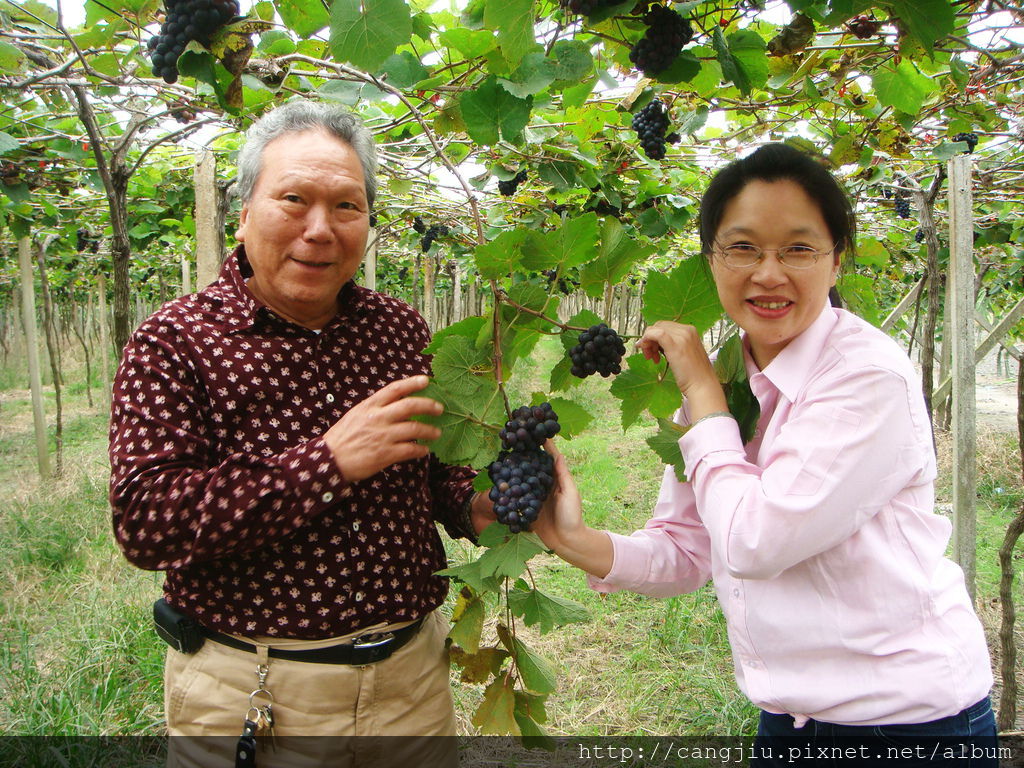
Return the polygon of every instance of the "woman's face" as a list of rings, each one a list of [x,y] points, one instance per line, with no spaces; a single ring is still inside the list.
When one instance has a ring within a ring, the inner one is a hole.
[[[838,273],[838,256],[830,252],[834,243],[819,207],[796,182],[786,180],[769,182],[753,180],[726,204],[716,235],[716,253],[711,256],[712,270],[721,302],[728,315],[747,333],[752,354],[759,368],[764,369],[787,344],[809,327],[822,311]],[[731,268],[722,262],[717,249],[741,243],[771,249],[800,245],[812,247],[823,253],[809,269],[794,269],[783,265],[772,249],[753,267]]]

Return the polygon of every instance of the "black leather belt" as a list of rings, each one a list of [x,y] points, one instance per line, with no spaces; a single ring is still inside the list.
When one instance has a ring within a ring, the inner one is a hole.
[[[374,633],[360,636],[351,642],[322,648],[303,650],[289,650],[270,647],[268,652],[271,658],[314,663],[357,665],[371,664],[384,660],[412,640],[423,624],[422,617],[412,624],[394,631]],[[257,646],[202,626],[201,632],[206,638],[220,644],[240,650],[256,653]]]

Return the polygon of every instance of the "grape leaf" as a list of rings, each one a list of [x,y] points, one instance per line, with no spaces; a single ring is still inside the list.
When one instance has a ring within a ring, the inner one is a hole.
[[[743,352],[742,341],[738,333],[734,333],[721,347],[714,362],[714,369],[721,383],[743,381],[747,379],[746,367]]]
[[[481,734],[488,735],[508,735],[519,736],[521,732],[514,716],[515,698],[510,679],[506,676],[502,676],[495,679],[485,690],[483,700],[471,720],[472,724],[478,728]]]
[[[593,57],[587,44],[579,40],[558,40],[552,47],[550,54],[554,63],[554,72],[556,80],[553,84],[554,89],[580,83],[591,71],[593,66]]]
[[[428,346],[423,350],[423,354],[434,355],[440,351],[449,337],[463,336],[475,341],[478,337],[480,330],[487,321],[484,316],[470,316],[436,332]]]
[[[558,436],[564,439],[571,439],[586,429],[593,419],[593,415],[573,401],[556,397],[550,397],[543,392],[533,393],[530,405],[538,405],[545,401],[550,403],[554,411],[558,416],[558,420],[561,427]]]
[[[481,597],[468,586],[460,590],[452,616],[453,625],[448,634],[454,643],[472,654],[478,651],[485,615],[485,607]]]
[[[714,366],[717,375],[723,387],[729,411],[735,417],[740,429],[741,439],[745,443],[752,439],[756,430],[760,414],[760,405],[750,389],[740,335],[736,332],[723,344],[716,358]]]
[[[532,98],[522,99],[514,96],[502,87],[493,75],[485,80],[474,89],[462,94],[459,102],[463,119],[470,137],[477,143],[483,145],[493,145],[502,139],[512,142],[517,141],[528,121],[532,105]]]
[[[937,41],[954,32],[956,24],[955,12],[951,4],[945,0],[890,0],[894,15],[898,16],[906,25],[908,31],[924,48],[931,55]]]
[[[487,350],[477,347],[471,339],[461,335],[448,337],[445,344],[433,355],[432,370],[435,382],[453,397],[464,395],[472,395],[482,390],[486,390],[495,386],[493,374],[494,363]]]
[[[633,265],[645,259],[655,251],[654,245],[641,245],[626,234],[622,225],[616,218],[608,216],[602,224],[598,257],[580,270],[580,285],[586,293],[595,298],[602,298],[605,284],[616,285],[625,277]]]
[[[509,301],[534,312],[538,312],[548,317],[557,317],[557,310],[559,302],[559,296],[549,292],[546,285],[537,280],[518,282],[508,292]],[[550,321],[506,304],[502,306],[502,320],[512,327],[534,327],[544,329],[549,329],[553,326]]]
[[[560,161],[554,161],[540,164],[537,170],[538,175],[542,181],[554,187],[556,191],[563,191],[577,187],[581,184],[574,164]]]
[[[658,365],[637,354],[626,359],[628,369],[616,377],[610,388],[611,394],[622,401],[622,424],[624,430],[634,424],[642,411],[647,408],[656,417],[670,416],[680,406],[682,397],[674,378],[671,373],[665,371],[664,364]]]
[[[301,0],[275,0],[275,5],[285,25],[296,33],[300,39],[310,37],[330,23],[330,15],[322,3],[312,2]]]
[[[498,40],[504,59],[510,67],[515,68],[527,53],[535,47],[533,0],[486,0],[484,11],[484,23],[487,27],[498,30]]]
[[[572,362],[568,357],[563,357],[559,361],[553,368],[550,375],[549,385],[549,389],[553,392],[565,391],[573,387],[578,386],[583,383],[583,379],[573,376],[571,372]]]
[[[450,567],[436,572],[436,575],[447,577],[466,584],[479,593],[498,590],[500,582],[492,576],[483,576],[478,560],[467,563]]]
[[[681,482],[687,482],[685,463],[677,441],[688,431],[689,427],[681,426],[668,419],[662,418],[658,420],[659,431],[646,440],[650,448],[661,458],[664,463],[673,466],[676,478]]]
[[[16,138],[5,132],[0,132],[0,155],[20,149],[20,143]]]
[[[498,82],[511,94],[520,98],[531,96],[547,88],[554,81],[554,63],[541,52],[534,52],[526,55],[521,62],[518,68],[506,78],[499,78]]]
[[[496,47],[497,41],[493,33],[489,30],[473,30],[460,27],[442,31],[438,38],[443,45],[455,48],[467,58],[473,59],[484,55]]]
[[[492,677],[498,677],[503,661],[511,656],[503,649],[490,647],[481,649],[471,654],[457,646],[450,646],[449,651],[449,656],[453,663],[462,669],[460,680],[466,683],[484,684]]]
[[[879,102],[910,115],[915,115],[920,111],[928,97],[937,91],[939,83],[921,73],[913,63],[905,59],[895,68],[889,65],[880,67],[872,73],[872,83]]]
[[[474,254],[476,265],[481,277],[486,280],[503,278],[514,273],[519,265],[522,258],[521,250],[523,243],[531,232],[525,229],[517,229],[504,232],[493,240],[487,243],[477,246]]]
[[[533,232],[523,245],[522,252],[522,263],[525,268],[535,271],[554,269],[561,271],[591,261],[597,254],[597,216],[593,211],[573,219],[567,219],[559,228],[547,233]]]
[[[547,595],[535,589],[529,589],[521,579],[514,589],[508,593],[508,604],[514,615],[523,617],[527,626],[539,625],[540,633],[545,634],[556,628],[570,623],[588,621],[590,612],[581,604],[561,597]]]
[[[647,281],[643,295],[642,315],[649,325],[661,320],[668,320],[693,325],[701,335],[721,317],[722,309],[712,277],[703,257],[695,256],[684,260],[667,275],[653,270],[647,273]]]
[[[497,634],[503,645],[511,652],[519,673],[520,681],[527,692],[538,694],[549,694],[557,689],[557,677],[550,663],[517,637],[513,635],[505,625],[499,624],[497,628]]]
[[[516,705],[514,714],[521,731],[521,739],[523,746],[529,749],[539,748],[554,752],[557,748],[557,744],[544,730],[539,723],[545,720],[535,720],[532,714],[539,709],[542,716],[546,718],[546,714],[543,710],[543,697],[537,696],[516,691],[515,695]],[[535,703],[538,699],[541,702],[539,706]]]
[[[765,42],[752,30],[742,30],[726,39],[720,29],[715,29],[712,41],[718,63],[721,67],[723,77],[732,82],[745,95],[749,94],[753,88],[764,84],[767,79],[768,65],[764,52]],[[760,41],[760,51],[758,51],[754,38]],[[756,58],[759,52],[760,61]]]
[[[516,691],[515,694],[517,711],[521,711],[536,723],[543,724],[547,722],[548,718],[545,707],[545,703],[548,697],[545,695],[534,694],[523,691]]]
[[[388,83],[400,89],[407,89],[429,76],[429,72],[422,64],[420,60],[409,51],[402,52],[394,54],[384,61],[382,69],[387,76]]]
[[[330,26],[331,30],[329,45],[332,53],[339,61],[346,61],[368,72],[378,71],[381,66],[395,51],[398,46],[410,41],[412,32],[412,25],[409,7],[403,0],[334,0],[331,6]]]
[[[498,432],[505,422],[504,406],[495,381],[491,378],[489,387],[481,386],[475,391],[461,390],[455,394],[435,380],[416,395],[435,399],[445,407],[444,412],[438,416],[417,416],[412,418],[434,425],[442,431],[441,436],[429,444],[431,450],[442,462],[454,465],[467,465],[478,469],[487,466],[498,452],[500,445]]]
[[[492,483],[486,471],[480,471],[475,477],[473,483],[473,489],[475,492],[488,493],[492,486]]]
[[[547,549],[536,535],[520,533],[514,534],[509,533],[508,538],[498,544],[492,544],[481,556],[478,561],[483,576],[518,578],[525,570],[527,561],[535,555]],[[481,535],[480,546],[489,546],[485,542],[485,538]],[[507,531],[505,526],[496,524]]]

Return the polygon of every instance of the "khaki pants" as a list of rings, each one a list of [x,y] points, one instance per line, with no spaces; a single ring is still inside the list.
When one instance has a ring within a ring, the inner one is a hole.
[[[262,739],[256,755],[258,768],[295,768],[409,765],[450,766],[457,765],[454,710],[449,680],[449,665],[445,641],[448,629],[445,617],[436,611],[426,618],[417,636],[390,657],[373,665],[357,666],[300,662],[270,658],[265,687],[272,695],[277,752],[269,749],[269,739]],[[257,689],[257,655],[209,641],[195,654],[187,655],[168,649],[165,670],[165,709],[171,744],[168,765],[177,768],[212,768],[235,765],[235,750],[249,706],[249,694]]]

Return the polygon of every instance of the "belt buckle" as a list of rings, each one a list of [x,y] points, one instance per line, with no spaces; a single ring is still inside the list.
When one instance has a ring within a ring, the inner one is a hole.
[[[360,666],[364,666],[389,658],[390,654],[389,646],[395,641],[395,636],[392,632],[382,633],[374,633],[358,637],[354,640],[351,647],[358,655],[365,657],[353,662]],[[374,640],[369,638],[379,638]]]
[[[370,649],[388,645],[395,639],[395,635],[391,632],[385,633],[374,633],[366,635],[361,635],[353,640],[352,645],[353,649]],[[380,639],[371,641],[370,640],[364,641],[363,638],[372,638],[380,636]]]

